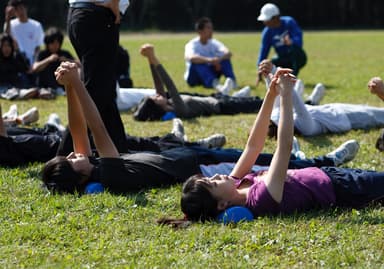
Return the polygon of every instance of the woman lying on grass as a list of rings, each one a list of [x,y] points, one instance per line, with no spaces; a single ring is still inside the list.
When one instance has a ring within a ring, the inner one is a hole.
[[[142,55],[148,59],[150,66],[157,94],[154,96],[149,96],[142,100],[134,114],[134,118],[139,121],[154,120],[161,120],[162,116],[167,112],[173,112],[179,118],[192,118],[202,116],[207,116],[221,114],[231,115],[241,113],[254,113],[258,112],[262,103],[261,99],[257,97],[234,97],[221,94],[216,97],[198,96],[188,95],[179,93],[171,78],[166,71],[158,59],[155,54],[153,45],[149,44],[144,44],[140,51]],[[168,90],[169,98],[164,90],[163,83]]]
[[[124,193],[138,190],[148,187],[168,186],[172,184],[183,182],[192,175],[201,172],[199,164],[210,164],[222,162],[236,162],[241,154],[241,150],[231,149],[210,149],[199,146],[180,147],[159,152],[142,152],[131,154],[125,153],[119,154],[108,134],[102,121],[98,111],[80,79],[74,64],[70,63],[62,63],[55,73],[57,80],[66,87],[69,127],[73,138],[75,152],[66,156],[58,156],[47,162],[44,167],[42,180],[49,189],[56,192],[67,192],[72,193],[76,191],[81,193],[89,182],[99,182],[109,191],[115,193]],[[348,159],[342,158],[336,158],[335,154],[328,155],[310,160],[291,160],[289,165],[294,168],[312,166],[320,166],[330,164],[339,165]],[[93,158],[87,134],[87,124],[92,133],[99,158]],[[266,154],[260,154],[256,164],[263,165],[269,165],[272,156]]]
[[[357,169],[329,167],[317,168],[313,167],[293,170],[287,168],[291,149],[293,134],[293,122],[292,93],[295,79],[290,73],[290,69],[279,69],[273,77],[262,106],[253,126],[247,143],[242,155],[230,175],[216,175],[210,178],[198,176],[193,176],[184,183],[181,201],[181,208],[187,220],[194,221],[214,220],[221,211],[233,206],[244,206],[251,210],[254,216],[269,214],[289,213],[317,208],[326,208],[332,206],[350,206],[354,207],[363,206],[373,201],[383,202],[384,194],[384,173]],[[267,135],[269,120],[274,100],[280,94],[280,117],[276,151],[272,159],[269,170],[250,174],[250,168],[263,148]],[[163,219],[158,222],[176,225],[180,224],[180,220]]]

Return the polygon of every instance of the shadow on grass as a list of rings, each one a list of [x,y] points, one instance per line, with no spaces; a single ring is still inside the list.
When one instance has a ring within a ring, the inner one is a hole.
[[[325,86],[326,90],[331,90],[329,89],[335,90],[339,88],[337,85],[327,84],[323,83],[325,82],[320,81],[317,83],[321,83]],[[303,83],[305,84],[305,88],[307,89],[311,89],[312,90],[317,85],[314,83]]]

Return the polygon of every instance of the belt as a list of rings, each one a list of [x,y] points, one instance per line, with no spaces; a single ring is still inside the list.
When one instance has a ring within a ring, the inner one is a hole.
[[[95,3],[85,2],[74,2],[76,3],[71,3],[70,6],[72,8],[82,8],[95,9],[100,7],[94,4]]]

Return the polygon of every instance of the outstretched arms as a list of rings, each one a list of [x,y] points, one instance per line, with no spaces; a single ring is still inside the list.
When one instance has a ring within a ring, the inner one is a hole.
[[[269,88],[267,92],[262,106],[257,116],[253,126],[250,133],[247,143],[243,152],[231,174],[231,176],[241,178],[247,174],[250,170],[264,146],[267,135],[271,112],[275,98],[279,93],[279,87],[278,83],[280,83],[279,77],[287,74],[293,70],[287,69],[278,69],[278,70],[273,78]]]
[[[55,73],[56,79],[59,83],[63,84],[66,90],[67,96],[69,127],[73,138],[75,153],[80,153],[90,155],[91,151],[87,134],[87,124],[91,131],[98,152],[101,157],[119,157],[119,154],[108,133],[101,118],[97,108],[84,86],[79,76],[76,63],[64,62],[57,69]]]
[[[272,159],[271,164],[265,179],[265,183],[268,190],[274,200],[280,203],[282,199],[284,184],[288,167],[292,145],[294,127],[293,120],[292,97],[292,92],[296,79],[290,74],[284,74],[279,77],[278,81],[280,96],[280,116],[277,139],[277,148]]]

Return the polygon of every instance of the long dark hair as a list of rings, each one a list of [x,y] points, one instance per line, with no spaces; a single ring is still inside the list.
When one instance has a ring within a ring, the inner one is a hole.
[[[42,180],[46,187],[50,190],[54,192],[61,193],[74,193],[78,190],[80,192],[82,187],[81,184],[82,175],[74,170],[68,160],[63,156],[58,156],[46,162],[43,168],[42,173]]]
[[[15,50],[14,47],[14,41],[12,37],[8,34],[6,33],[4,33],[0,35],[0,57],[3,58],[4,58],[4,55],[2,53],[2,48],[5,42],[7,42],[10,44],[11,50],[11,54],[9,55],[13,56]]]
[[[162,116],[164,115],[166,111],[158,105],[157,105],[153,99],[149,97],[145,97],[138,105],[136,110],[133,115],[134,119],[140,121],[154,121],[161,120]]]
[[[212,195],[209,190],[209,184],[203,179],[207,178],[200,174],[190,177],[183,185],[181,201],[181,209],[184,214],[184,218],[182,219],[162,218],[157,221],[160,224],[165,224],[170,225],[176,228],[184,227],[188,225],[191,221],[202,221],[202,222],[215,220],[219,213],[218,206],[218,201]]]

